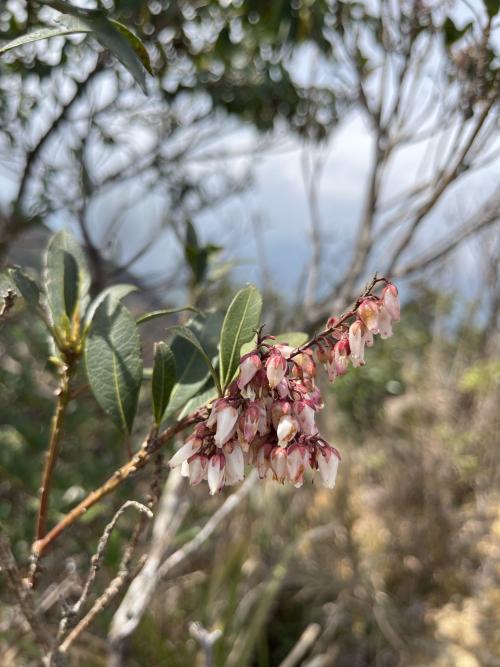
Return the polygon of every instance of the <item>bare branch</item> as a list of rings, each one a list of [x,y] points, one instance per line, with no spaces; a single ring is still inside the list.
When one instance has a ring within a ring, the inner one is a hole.
[[[19,571],[12,552],[9,540],[3,528],[0,523],[0,570],[4,575],[8,587],[17,600],[22,613],[29,625],[38,644],[47,651],[50,647],[50,640],[46,630],[36,615],[34,599],[27,583],[22,577]]]
[[[214,667],[213,647],[216,642],[222,635],[221,630],[217,629],[211,632],[207,631],[200,623],[192,622],[189,627],[190,634],[199,644],[205,659],[205,667]]]
[[[227,498],[222,505],[211,517],[195,537],[171,555],[149,575],[148,585],[153,589],[157,588],[161,580],[167,576],[173,569],[199,550],[202,545],[211,537],[218,527],[236,508],[252,489],[257,479],[257,473],[254,469],[239,489]],[[114,618],[108,638],[113,649],[119,654],[120,645],[135,631],[146,609],[134,609],[134,613],[131,618],[126,618],[123,607]],[[134,594],[138,587],[134,586]]]
[[[284,660],[280,663],[279,667],[295,667],[299,664],[314,645],[321,631],[321,626],[315,623],[311,623],[302,634],[292,650]]]
[[[437,244],[433,248],[431,252],[416,258],[412,261],[394,272],[394,277],[404,277],[422,270],[442,259],[448,255],[467,239],[489,226],[495,224],[500,221],[500,195],[496,194],[475,214],[459,229],[455,230],[444,238]]]
[[[151,546],[144,566],[139,574],[132,582],[113,618],[108,636],[113,653],[119,654],[123,643],[138,625],[156,589],[158,581],[158,569],[188,509],[188,503],[183,500],[181,492],[183,481],[179,468],[175,468],[170,473],[162,497],[157,515],[154,522]]]

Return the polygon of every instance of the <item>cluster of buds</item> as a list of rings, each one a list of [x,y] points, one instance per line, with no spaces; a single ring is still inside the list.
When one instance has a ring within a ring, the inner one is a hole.
[[[258,336],[256,349],[240,358],[238,377],[230,384],[225,395],[212,404],[208,418],[196,425],[194,431],[170,461],[171,468],[180,465],[182,473],[195,485],[207,479],[211,495],[243,480],[246,464],[257,468],[260,478],[271,477],[281,483],[289,481],[296,487],[302,486],[306,469],[318,471],[324,486],[334,488],[340,457],[339,451],[321,437],[316,426],[316,413],[324,407],[321,392],[315,381],[318,364],[324,365],[330,381],[346,373],[350,362],[355,368],[364,365],[364,347],[373,345],[375,333],[386,339],[392,334],[392,321],[399,321],[399,299],[396,287],[384,279],[376,279],[374,285],[382,281],[385,285],[379,297],[368,290],[351,311],[338,319],[330,318],[324,331],[299,348],[277,343],[272,336]]]

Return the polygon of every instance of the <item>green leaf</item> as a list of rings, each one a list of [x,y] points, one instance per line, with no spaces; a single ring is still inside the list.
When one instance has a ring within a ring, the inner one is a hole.
[[[182,419],[190,414],[196,410],[200,407],[205,405],[212,401],[218,397],[218,390],[214,387],[210,387],[210,388],[197,394],[189,400],[179,414],[178,418]]]
[[[500,4],[498,0],[484,0],[484,3],[487,13],[490,18],[494,18],[500,11]]]
[[[97,39],[114,54],[117,59],[122,63],[142,89],[146,94],[146,86],[144,72],[141,61],[146,51],[144,47],[138,58],[135,49],[135,42],[141,41],[123,26],[118,30],[116,26],[116,22],[112,22],[103,17],[99,17],[91,20]],[[126,30],[127,36],[123,35]],[[149,70],[152,68],[149,63]]]
[[[85,320],[86,324],[90,324],[93,318],[94,314],[98,307],[107,296],[110,296],[119,301],[132,292],[137,290],[137,286],[130,284],[116,284],[105,289],[94,299],[88,307],[85,316]]]
[[[444,36],[445,44],[449,47],[465,35],[473,26],[472,22],[467,23],[463,28],[458,28],[454,22],[450,17],[447,17],[443,24],[442,28]]]
[[[59,328],[65,319],[71,320],[78,304],[87,301],[90,284],[90,278],[83,251],[72,235],[65,231],[60,231],[51,238],[46,251],[44,276],[47,301],[54,326]]]
[[[309,339],[309,335],[304,332],[290,332],[277,335],[275,341],[271,340],[265,342],[272,344],[280,343],[282,344],[286,344],[292,347],[297,348],[306,343]]]
[[[156,425],[160,424],[169,401],[170,396],[176,380],[176,366],[174,354],[169,346],[164,342],[155,343],[155,349],[152,379],[152,388],[153,410]]]
[[[34,31],[8,42],[0,47],[0,54],[4,53],[17,47],[54,37],[80,33],[93,33],[96,38],[120,60],[145,92],[145,79],[142,65],[152,75],[151,63],[146,48],[139,38],[125,26],[117,21],[108,19],[98,12],[88,12],[74,8],[74,15],[63,14],[54,21],[59,25],[53,28],[49,27]],[[71,7],[69,6],[64,8],[69,11]]]
[[[91,389],[98,403],[122,429],[130,434],[136,412],[139,391],[142,378],[142,363],[139,337],[134,319],[130,313],[119,301],[108,295],[98,307],[93,318],[89,334],[86,340],[85,351],[86,370]]]
[[[183,338],[189,342],[199,353],[205,362],[211,375],[212,375],[215,384],[219,390],[220,393],[222,393],[219,383],[219,379],[209,356],[193,331],[189,327],[181,325],[175,325],[167,329],[166,331],[176,336]]]
[[[109,21],[119,33],[123,35],[127,40],[144,67],[150,75],[153,75],[152,67],[149,55],[142,41],[125,25],[113,19],[109,19]]]
[[[219,352],[220,376],[222,386],[224,390],[232,379],[234,375],[238,365],[242,345],[252,339],[259,325],[262,306],[262,297],[258,289],[252,284],[238,292],[228,308],[222,327]]]
[[[56,23],[60,23],[58,27],[47,27],[28,33],[8,42],[0,47],[0,55],[8,51],[18,47],[53,37],[79,33],[93,32],[87,22],[75,17],[67,16],[56,19]]]
[[[161,317],[185,311],[188,311],[200,314],[200,311],[194,307],[190,306],[185,306],[177,308],[169,309],[163,309],[151,312],[144,315],[137,319],[137,324],[141,324],[148,321]]]
[[[24,272],[21,268],[16,266],[8,270],[8,273],[14,285],[16,290],[25,300],[29,306],[37,310],[39,310],[41,290],[37,283]]]
[[[172,391],[166,413],[166,419],[183,407],[194,395],[205,387],[211,376],[207,369],[206,362],[196,348],[191,345],[188,341],[181,337],[176,337],[173,342],[171,347],[176,360],[177,374],[177,381]],[[208,355],[213,360],[217,358],[217,345],[220,333],[222,318],[220,312],[214,312],[207,315],[197,315],[186,324],[196,335]]]

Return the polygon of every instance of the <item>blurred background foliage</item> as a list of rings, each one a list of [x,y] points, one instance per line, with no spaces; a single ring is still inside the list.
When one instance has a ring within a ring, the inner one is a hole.
[[[215,667],[279,667],[307,628],[320,628],[299,664],[305,667],[497,667],[500,663],[500,507],[498,447],[500,393],[498,233],[493,232],[478,249],[476,269],[465,281],[476,289],[474,298],[455,287],[462,274],[444,252],[432,273],[426,264],[418,277],[403,284],[403,315],[393,338],[368,351],[368,364],[323,388],[327,403],[322,431],[344,456],[334,492],[317,488],[311,480],[299,491],[260,482],[199,553],[171,575],[158,590],[127,651],[127,666],[203,667],[203,658],[188,628],[193,619],[223,634],[215,645]],[[372,76],[387,53],[401,64],[410,44],[421,68],[436,39],[448,87],[437,79],[438,96],[445,101],[444,119],[457,112],[463,137],[489,100],[498,100],[499,58],[489,41],[467,42],[479,24],[445,16],[452,3],[435,3],[438,21],[425,2],[381,3],[382,8],[400,7],[396,30],[388,34],[372,3],[315,1],[215,1],[103,0],[100,5],[135,31],[148,47],[155,69],[147,98],[92,38],[55,39],[3,57],[0,66],[0,251],[3,263],[15,261],[37,269],[48,226],[76,229],[91,265],[95,290],[115,281],[132,281],[149,290],[126,298],[135,313],[174,303],[180,292],[201,307],[227,304],[233,286],[232,266],[223,255],[224,235],[209,239],[196,216],[251,186],[251,173],[235,174],[227,161],[194,164],[199,146],[207,139],[230,137],[241,120],[257,131],[256,153],[272,131],[308,141],[325,141],[354,108],[376,130],[377,105]],[[0,521],[7,526],[16,557],[26,565],[33,534],[39,484],[56,383],[45,333],[18,302],[0,324]],[[49,520],[55,522],[126,459],[126,445],[85,391],[70,408],[61,450]],[[166,476],[159,463],[139,473],[74,526],[45,559],[40,603],[49,622],[56,619],[60,596],[71,599],[81,582],[100,534],[112,514],[127,497],[144,499]],[[274,330],[305,329],[338,299],[329,277],[324,290],[321,281],[313,298],[328,296],[311,318],[312,309],[271,279],[265,291],[265,322]],[[6,595],[0,604],[0,651],[2,665],[39,665],[27,631]],[[0,40],[7,40],[53,21],[54,13],[36,3],[8,0],[0,9]],[[74,645],[71,665],[90,667],[106,664],[106,635],[114,608],[109,608]],[[189,489],[190,511],[174,545],[188,541],[222,502],[201,488]],[[125,515],[113,535],[97,582],[100,591],[115,574],[136,518]],[[450,180],[468,173],[475,158],[497,148],[498,111],[493,107],[478,147],[454,171]],[[329,265],[344,304],[358,281],[368,278],[368,259],[362,248],[356,273],[343,282],[336,262]],[[302,48],[314,45],[325,85],[306,83],[301,71]],[[152,275],[140,275],[135,266],[166,233],[169,256],[151,262]],[[136,228],[150,222],[149,208],[133,208],[160,193],[162,215],[142,238]],[[164,336],[164,323],[142,330],[146,366],[151,363],[152,342]],[[145,396],[135,427],[136,442],[147,430],[149,422]],[[380,106],[378,156],[383,156],[393,126],[380,127]],[[499,4],[490,0],[480,5],[491,26]],[[436,198],[444,171],[438,168],[429,196]],[[399,214],[402,220],[416,201],[403,199]],[[430,221],[432,246],[435,226],[444,216],[442,209]],[[382,234],[381,263],[387,259],[387,235]],[[345,256],[359,258],[351,238]],[[409,106],[421,113],[421,97]],[[369,199],[373,215],[383,207]],[[121,223],[127,213],[136,227]],[[408,259],[420,256],[418,245]]]
[[[459,298],[415,285],[414,298],[406,304],[394,337],[370,350],[366,367],[337,380],[331,390],[324,386],[328,408],[322,430],[341,451],[344,459],[334,493],[320,488],[310,481],[299,492],[269,482],[259,483],[247,501],[221,526],[215,539],[160,587],[129,648],[129,665],[202,665],[197,645],[187,629],[193,619],[223,632],[215,650],[215,665],[269,667],[281,664],[307,626],[318,623],[322,631],[303,664],[340,666],[373,665],[494,667],[499,661],[500,512],[498,447],[500,382],[498,339],[469,319],[455,319],[452,308]],[[0,410],[1,521],[9,526],[17,557],[27,558],[33,527],[38,479],[52,405],[53,374],[42,360],[47,351],[44,335],[18,307],[1,329],[1,381],[3,388]],[[82,398],[69,417],[57,473],[51,517],[53,521],[125,458],[123,444],[89,398]],[[91,511],[46,558],[44,577],[75,578],[85,567],[112,508],[120,504],[115,496]],[[72,665],[103,665],[104,639],[112,611],[108,611],[75,648]],[[191,490],[193,502],[188,519],[176,538],[177,546],[191,537],[199,525],[221,502],[208,497],[204,487]],[[128,530],[126,518],[114,535],[100,579],[101,586],[117,568]],[[146,469],[119,491],[123,499],[147,494],[153,472]],[[12,629],[2,638],[6,652],[16,646]]]

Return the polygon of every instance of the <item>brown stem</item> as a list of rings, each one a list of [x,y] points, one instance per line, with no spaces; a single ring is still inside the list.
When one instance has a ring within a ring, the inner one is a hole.
[[[40,502],[37,520],[36,539],[37,541],[44,537],[46,530],[46,525],[50,494],[55,466],[58,454],[59,446],[66,409],[70,399],[70,381],[74,366],[72,365],[64,365],[61,369],[59,386],[57,390],[57,400],[56,409],[51,424],[49,445],[43,474],[40,492]]]
[[[147,438],[140,449],[131,460],[118,469],[106,482],[97,489],[93,491],[74,508],[55,526],[43,537],[35,542],[33,546],[33,556],[36,561],[54,540],[81,517],[87,510],[113,491],[129,477],[147,464],[155,453],[167,442],[178,433],[200,420],[199,412],[189,416],[166,429],[159,435]]]
[[[304,344],[296,349],[287,359],[291,359],[319,342],[324,337],[330,334],[334,331],[341,325],[356,314],[356,312],[362,301],[370,295],[372,290],[378,282],[383,282],[387,283],[387,279],[383,277],[378,277],[376,273],[366,286],[362,294],[358,297],[349,310],[343,313],[338,320],[335,321],[335,325],[321,331]]]

